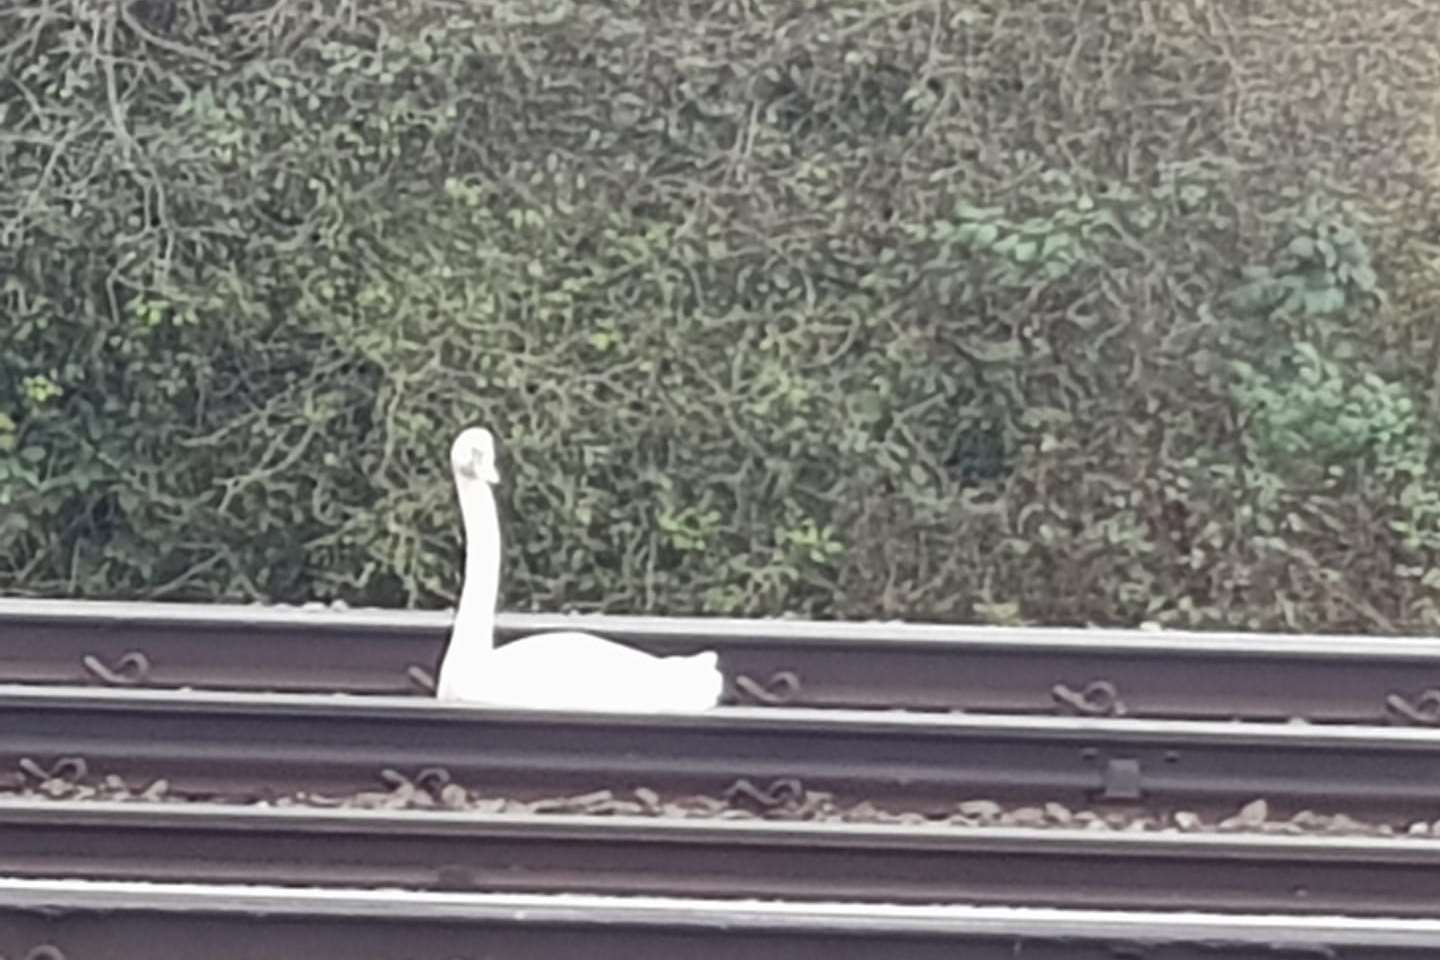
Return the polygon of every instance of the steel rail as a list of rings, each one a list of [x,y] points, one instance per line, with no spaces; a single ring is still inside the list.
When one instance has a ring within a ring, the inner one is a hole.
[[[0,876],[39,878],[460,890],[927,903],[982,903],[1052,907],[1440,917],[1440,842],[1433,840],[1239,834],[1136,833],[835,823],[805,824],[666,818],[249,808],[126,802],[28,801],[0,803]]]
[[[689,653],[707,647],[719,650],[731,702],[841,708],[893,707],[996,713],[1278,720],[1300,717],[1314,722],[1435,724],[1440,721],[1440,641],[1427,639],[1028,628],[1018,629],[933,625],[504,613],[496,625],[499,642],[546,630],[581,629],[663,653]],[[361,610],[0,599],[0,682],[341,692],[389,695],[420,694],[439,661],[450,624],[449,612]]]
[[[595,960],[691,957],[701,960],[833,960],[837,957],[902,957],[908,960],[1015,960],[1113,960],[1121,956],[1159,960],[1281,960],[1398,960],[1433,956],[1440,947],[1440,922],[1424,919],[1325,917],[1063,910],[1006,907],[716,901],[682,897],[624,898],[584,895],[524,895],[31,880],[0,878],[0,955],[35,960],[72,960],[102,956],[110,960],[173,960],[201,955],[216,960],[270,960],[275,957],[360,960],[420,956],[443,957],[503,956],[509,960],[547,960],[576,954]]]
[[[62,772],[82,766],[91,778],[113,773],[137,784],[163,777],[172,793],[195,799],[257,799],[302,791],[342,795],[375,788],[387,767],[413,779],[430,767],[485,795],[533,799],[605,789],[650,788],[664,795],[722,794],[741,777],[761,785],[789,777],[847,803],[867,801],[920,811],[949,810],[954,802],[973,798],[1075,805],[1104,802],[1210,811],[1265,797],[1276,812],[1309,806],[1362,818],[1434,817],[1440,790],[1440,731],[1426,729],[1040,717],[994,717],[870,711],[726,708],[690,715],[576,714],[497,710],[401,698],[102,690],[0,686],[0,772],[47,766]]]

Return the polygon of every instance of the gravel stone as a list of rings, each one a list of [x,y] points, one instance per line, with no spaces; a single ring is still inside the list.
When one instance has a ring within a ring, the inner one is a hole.
[[[1020,807],[1001,817],[1001,821],[1007,825],[1021,827],[1043,827],[1047,825],[1048,819],[1044,810],[1038,807]]]
[[[1221,821],[1220,828],[1230,830],[1257,829],[1267,821],[1269,813],[1268,803],[1263,799],[1257,799],[1246,804],[1233,816]]]
[[[1182,831],[1190,832],[1199,830],[1203,827],[1203,823],[1199,815],[1191,811],[1177,811],[1173,816],[1174,824]]]
[[[1367,828],[1366,825],[1340,812],[1329,818],[1329,823],[1327,827],[1328,832],[1348,834],[1372,832],[1374,828]]]
[[[1000,819],[1003,809],[1000,804],[990,800],[979,799],[966,801],[957,804],[956,809],[962,816],[973,818],[982,822],[992,822]]]

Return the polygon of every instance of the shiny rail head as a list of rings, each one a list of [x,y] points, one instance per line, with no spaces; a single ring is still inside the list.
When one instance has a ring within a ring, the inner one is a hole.
[[[1133,940],[1156,944],[1198,943],[1257,946],[1440,949],[1440,920],[1088,910],[970,906],[920,906],[865,903],[742,901],[673,897],[625,897],[567,894],[425,893],[405,890],[341,890],[313,888],[0,878],[0,910],[44,912],[165,913],[463,923],[482,925],[561,924],[572,927],[629,927],[707,932],[728,931],[904,935],[954,937],[998,936],[1047,940]]]
[[[738,648],[778,643],[824,647],[863,645],[918,648],[959,647],[1046,651],[1081,650],[1143,656],[1215,655],[1338,660],[1415,660],[1440,662],[1440,638],[1247,633],[1060,627],[999,627],[914,623],[895,621],[812,621],[786,618],[752,619],[507,612],[497,615],[499,639],[546,631],[576,629],[618,639],[722,644]],[[150,625],[173,628],[392,633],[444,638],[454,617],[451,610],[348,609],[325,606],[278,606],[0,598],[0,637],[9,626],[30,623],[102,627],[107,624]]]
[[[440,702],[429,698],[156,689],[126,689],[0,684],[0,714],[8,710],[91,714],[300,717],[341,722],[384,719],[400,722],[431,721],[442,723],[544,726],[617,726],[712,730],[725,733],[761,730],[812,731],[821,735],[928,736],[966,738],[1053,739],[1189,745],[1285,745],[1321,749],[1339,747],[1415,748],[1418,757],[1440,749],[1440,728],[1306,723],[973,714],[894,710],[781,707],[720,706],[699,712],[651,713],[539,711]]]

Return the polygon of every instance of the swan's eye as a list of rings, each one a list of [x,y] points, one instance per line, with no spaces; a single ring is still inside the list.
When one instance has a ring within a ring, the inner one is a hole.
[[[470,463],[471,477],[486,477],[495,470],[495,460],[493,448],[485,446],[473,449]]]

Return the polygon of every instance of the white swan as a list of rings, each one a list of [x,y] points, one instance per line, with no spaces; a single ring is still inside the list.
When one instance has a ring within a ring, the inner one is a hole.
[[[499,482],[493,437],[484,427],[463,430],[451,447],[451,463],[464,525],[465,543],[464,580],[449,642],[437,680],[438,699],[530,708],[640,712],[697,711],[716,705],[724,684],[715,651],[683,657],[660,657],[589,634],[566,631],[533,636],[495,648],[494,619],[499,583],[501,536],[492,485]]]

